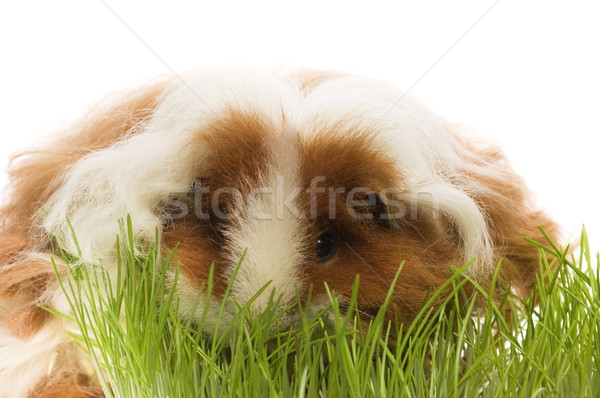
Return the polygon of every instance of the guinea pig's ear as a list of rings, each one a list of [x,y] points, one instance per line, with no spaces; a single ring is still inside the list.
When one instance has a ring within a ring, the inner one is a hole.
[[[496,260],[501,259],[501,278],[520,295],[526,295],[535,287],[537,274],[540,268],[538,250],[523,238],[528,238],[545,245],[549,245],[547,240],[540,230],[540,226],[556,244],[560,244],[559,226],[533,203],[533,197],[522,178],[513,171],[503,154],[496,148],[491,148],[476,144],[473,140],[467,140],[454,134],[456,138],[458,156],[464,161],[461,165],[463,175],[460,183],[482,210],[487,221]]]

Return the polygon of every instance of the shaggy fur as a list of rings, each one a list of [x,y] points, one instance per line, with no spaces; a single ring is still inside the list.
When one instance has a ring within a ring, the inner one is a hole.
[[[184,304],[207,279],[209,267],[214,263],[217,278],[213,300],[218,301],[241,254],[249,249],[231,290],[231,299],[244,303],[269,281],[284,306],[296,299],[296,288],[304,296],[312,284],[314,304],[325,301],[324,281],[341,297],[342,303],[348,299],[356,274],[361,277],[360,309],[367,317],[378,309],[402,260],[407,260],[390,307],[401,323],[410,321],[428,293],[450,275],[449,267],[475,259],[468,272],[482,284],[488,283],[499,258],[503,258],[500,276],[520,294],[527,294],[535,284],[538,252],[523,241],[523,235],[543,242],[538,226],[556,235],[556,224],[531,204],[526,187],[497,149],[482,145],[395,88],[377,80],[320,72],[272,73],[219,70],[192,72],[111,98],[50,142],[14,157],[10,167],[10,189],[0,211],[0,397],[102,397],[89,360],[64,333],[75,326],[39,308],[40,304],[68,314],[69,308],[57,284],[51,260],[59,248],[76,256],[68,219],[78,238],[80,264],[101,264],[114,270],[118,220],[131,214],[140,254],[159,228],[161,242],[171,249],[180,244],[175,256],[183,269],[179,289]],[[267,303],[268,292],[252,304],[259,312]],[[66,265],[58,263],[59,271],[65,275]]]

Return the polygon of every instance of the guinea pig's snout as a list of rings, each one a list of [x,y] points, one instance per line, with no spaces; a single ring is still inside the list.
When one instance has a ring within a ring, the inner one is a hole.
[[[249,304],[249,308],[255,314],[263,313],[269,306],[277,304],[277,309],[283,309],[297,300],[297,293],[303,288],[301,278],[298,274],[293,260],[281,261],[271,261],[259,253],[254,254],[249,250],[242,262],[231,286],[230,298],[241,305]]]
[[[234,267],[240,260],[241,253],[245,253],[238,270],[231,284],[230,298],[242,305],[250,303],[250,309],[256,313],[261,313],[269,306],[271,301],[276,301],[282,308],[296,301],[297,295],[304,287],[302,265],[305,261],[303,254],[301,227],[293,220],[288,219],[280,220],[251,220],[238,224],[236,233],[231,235],[229,240],[230,266]]]

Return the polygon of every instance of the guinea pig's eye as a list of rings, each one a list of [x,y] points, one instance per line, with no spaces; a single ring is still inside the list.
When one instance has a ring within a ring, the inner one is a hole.
[[[335,255],[337,251],[338,240],[334,235],[328,232],[324,232],[317,238],[316,247],[317,255],[317,259],[319,263],[324,263],[330,261]]]
[[[387,212],[387,207],[385,203],[382,199],[380,195],[376,193],[372,193],[368,195],[368,200],[371,206],[369,210],[373,217],[376,222],[381,223],[386,220]]]

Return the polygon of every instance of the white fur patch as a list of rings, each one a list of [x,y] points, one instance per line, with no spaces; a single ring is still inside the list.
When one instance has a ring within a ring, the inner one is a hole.
[[[246,254],[233,284],[231,298],[240,303],[246,303],[265,285],[270,284],[266,292],[256,298],[251,307],[255,311],[260,312],[266,308],[272,290],[274,289],[274,299],[280,299],[283,306],[296,299],[296,292],[302,288],[303,282],[300,277],[302,266],[305,261],[302,255],[305,231],[296,206],[295,197],[298,193],[299,184],[297,174],[299,160],[296,147],[289,145],[289,138],[282,132],[271,145],[273,158],[269,167],[270,171],[259,180],[258,184],[261,192],[242,199],[246,202],[242,204],[242,211],[226,232],[228,242],[227,246],[231,267],[228,274],[233,273],[233,267],[239,260],[243,252],[247,250]]]
[[[36,387],[40,379],[50,374],[58,365],[56,364],[58,353],[70,352],[69,362],[67,370],[74,370],[80,373],[85,373],[85,370],[91,370],[90,360],[74,343],[71,338],[66,335],[63,321],[56,321],[46,325],[42,330],[26,342],[13,336],[5,328],[0,327],[0,398],[19,398],[26,397],[28,392]],[[65,363],[61,363],[61,370],[65,367]],[[87,363],[86,369],[82,368]]]

